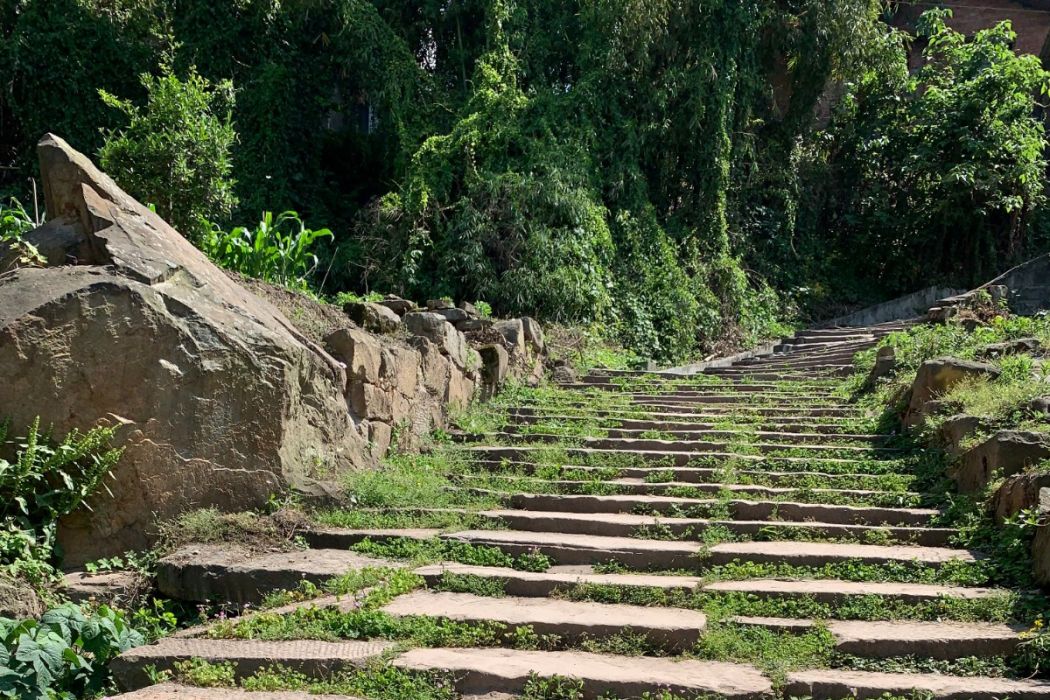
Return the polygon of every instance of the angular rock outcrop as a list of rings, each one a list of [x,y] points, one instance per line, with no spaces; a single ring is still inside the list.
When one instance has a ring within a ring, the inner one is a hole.
[[[366,302],[350,302],[344,306],[344,311],[350,319],[362,328],[373,333],[386,334],[396,332],[401,324],[400,316],[385,304]]]
[[[1050,458],[1050,435],[1033,432],[1003,430],[962,454],[957,465],[950,470],[950,475],[961,493],[973,493],[981,491],[992,479],[994,475],[1007,477],[1017,474],[1042,461]]]
[[[127,450],[108,485],[112,494],[98,494],[92,511],[75,515],[61,522],[60,541],[72,564],[148,545],[152,523],[192,507],[213,506],[234,511],[263,504],[271,494],[288,487],[318,492],[322,479],[371,462],[365,437],[349,413],[343,391],[347,379],[342,365],[306,338],[272,305],[242,289],[164,221],[134,199],[58,137],[49,135],[38,148],[49,222],[28,237],[66,240],[65,253],[51,252],[57,267],[19,269],[0,277],[0,414],[24,427],[38,415],[59,434],[91,427],[103,418],[123,424],[119,437]]]
[[[1050,495],[1050,473],[1031,472],[1008,477],[996,491],[992,498],[991,509],[996,519],[999,523],[1021,511],[1039,507],[1041,492],[1045,491]]]
[[[984,378],[996,378],[1000,373],[999,369],[989,364],[948,357],[941,357],[926,361],[920,367],[911,387],[907,408],[903,417],[904,426],[912,426],[920,424],[926,414],[926,405],[963,381]]]

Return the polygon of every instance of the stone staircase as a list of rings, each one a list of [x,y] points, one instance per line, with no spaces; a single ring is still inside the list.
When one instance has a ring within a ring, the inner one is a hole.
[[[1050,700],[1050,681],[1010,677],[980,660],[1007,659],[1016,652],[1027,623],[1008,612],[1024,594],[981,583],[983,555],[953,546],[955,530],[942,526],[932,497],[914,489],[912,452],[871,429],[867,418],[837,391],[837,377],[850,370],[852,356],[903,324],[868,327],[806,331],[780,344],[773,353],[706,370],[699,377],[608,371],[562,387],[579,395],[514,407],[497,433],[460,437],[471,470],[460,475],[457,488],[500,498],[501,507],[477,512],[474,530],[317,530],[308,534],[309,549],[230,562],[220,549],[199,546],[162,562],[160,583],[193,599],[257,603],[265,593],[371,566],[414,571],[426,585],[393,597],[377,608],[391,620],[457,621],[480,631],[493,624],[558,642],[525,649],[509,635],[479,646],[412,646],[381,638],[295,639],[213,638],[208,629],[193,629],[126,653],[114,662],[115,675],[124,687],[143,687],[147,668],[165,669],[190,658],[232,663],[243,676],[275,664],[312,677],[379,664],[414,672],[449,674],[462,697],[519,697],[531,677],[567,676],[579,680],[585,697],[635,698],[661,689],[683,698],[860,698],[903,697]],[[360,542],[427,542],[435,540],[495,549],[511,557],[547,557],[553,565],[530,570],[474,563],[387,561],[348,551]],[[824,640],[824,661],[781,669],[761,659],[736,658],[709,640],[727,636],[733,639]],[[290,700],[308,697],[301,693],[189,688],[165,683],[122,696],[134,700],[200,699]],[[266,615],[311,615],[323,609],[353,611],[363,604],[360,593],[291,604]],[[625,633],[638,644],[629,655],[603,642]],[[553,448],[560,454],[556,477],[545,462]],[[450,579],[473,582],[469,591],[444,586]]]

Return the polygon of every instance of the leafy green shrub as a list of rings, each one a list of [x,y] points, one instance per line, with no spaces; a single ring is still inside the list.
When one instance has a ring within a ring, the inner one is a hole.
[[[826,143],[837,155],[833,200],[828,207],[839,239],[834,245],[851,274],[884,286],[888,293],[905,293],[943,279],[960,285],[983,281],[1026,252],[1026,237],[1033,212],[1043,204],[1047,138],[1036,100],[1050,89],[1050,77],[1037,56],[1014,52],[1015,34],[1008,21],[968,36],[947,27],[948,10],[929,10],[919,22],[920,34],[927,39],[922,69],[909,71],[905,35],[889,33],[884,42],[885,59],[848,88]]]
[[[102,482],[121,457],[123,450],[109,447],[115,429],[107,427],[98,427],[86,433],[73,431],[57,444],[53,444],[48,433],[41,433],[38,419],[27,430],[25,437],[6,443],[8,426],[0,423],[0,451],[14,450],[13,462],[0,456],[0,564],[15,573],[38,579],[49,574],[49,564],[54,555],[57,520],[77,509]]]
[[[33,620],[16,621],[0,617],[0,697],[24,700],[76,700],[94,695],[110,688],[109,661],[123,651],[145,643],[144,637],[130,626],[122,613],[104,605],[87,615],[76,605],[66,604],[46,612],[39,621]]]
[[[101,167],[133,196],[156,207],[158,214],[191,240],[198,238],[205,222],[227,218],[236,203],[231,176],[230,150],[236,140],[232,119],[234,100],[233,83],[228,80],[213,83],[191,68],[184,82],[166,68],[161,76],[143,74],[140,79],[148,95],[145,108],[100,89],[99,93],[105,103],[123,113],[129,122],[123,129],[107,131],[99,155]]]
[[[308,277],[318,265],[318,256],[311,251],[318,239],[334,237],[329,229],[308,229],[296,211],[285,211],[275,216],[267,210],[255,228],[237,227],[227,233],[212,223],[200,240],[200,247],[212,260],[221,266],[252,277],[300,289],[306,289]]]
[[[0,202],[0,243],[20,240],[24,235],[37,226],[34,220],[22,204],[16,198],[11,198],[6,205]]]

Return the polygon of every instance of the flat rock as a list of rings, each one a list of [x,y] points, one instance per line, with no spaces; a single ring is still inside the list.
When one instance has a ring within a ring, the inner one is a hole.
[[[1017,634],[1027,628],[992,623],[864,621],[831,621],[826,624],[836,640],[836,650],[859,656],[880,658],[911,655],[940,659],[953,659],[970,656],[988,657],[993,656],[1007,656],[1013,653],[1020,640]]]
[[[764,520],[776,515],[779,520],[817,520],[827,523],[914,525],[926,524],[938,511],[932,509],[900,508],[815,504],[785,501],[759,501],[740,499],[726,503],[734,517],[749,520]],[[571,495],[515,494],[508,500],[513,507],[522,509],[590,513],[613,512],[629,512],[639,509],[660,511],[725,503],[717,499],[702,499],[652,495]]]
[[[147,686],[150,680],[147,670],[151,666],[159,671],[171,670],[177,662],[193,659],[200,659],[213,663],[231,662],[240,676],[247,676],[276,664],[305,674],[317,676],[328,674],[352,666],[359,666],[383,653],[395,645],[389,641],[352,641],[330,642],[307,640],[280,641],[238,640],[220,640],[185,638],[164,638],[153,644],[132,649],[121,654],[112,661],[110,666],[115,679],[121,688],[130,690]]]
[[[508,530],[504,531],[488,530],[469,530],[443,535],[447,539],[466,541],[481,545],[495,546],[510,553],[517,555],[537,550],[551,557],[559,564],[594,564],[615,559],[632,568],[640,569],[653,568],[662,569],[691,568],[696,566],[696,556],[702,549],[701,543],[695,542],[646,540],[622,537],[610,537],[553,533],[537,533]]]
[[[1005,591],[987,588],[975,588],[929,584],[882,582],[859,582],[835,580],[801,580],[747,579],[735,581],[718,581],[703,585],[704,591],[746,593],[765,598],[809,597],[822,603],[834,603],[849,597],[875,595],[886,598],[913,603],[933,601],[943,598],[974,599],[1005,595]]]
[[[520,596],[546,597],[558,589],[569,589],[577,585],[614,586],[628,588],[651,588],[665,590],[693,590],[699,587],[700,579],[695,577],[636,574],[596,574],[585,571],[575,572],[552,570],[542,573],[520,571],[508,568],[475,566],[453,563],[444,563],[419,568],[413,572],[425,578],[430,585],[438,583],[446,573],[456,575],[502,580],[507,595]]]
[[[1001,700],[1005,698],[1012,700],[1050,700],[1050,682],[980,677],[964,677],[935,674],[907,674],[833,670],[811,670],[788,674],[784,696],[797,697],[876,699],[884,696],[911,697],[915,694],[929,695],[936,700]]]
[[[424,540],[433,538],[441,534],[442,530],[429,528],[376,529],[315,528],[304,532],[302,536],[309,546],[318,549],[345,549],[366,539],[378,542],[388,541],[394,539],[403,539]]]
[[[521,651],[504,649],[413,649],[396,658],[393,663],[400,668],[417,671],[445,670],[455,673],[458,691],[467,695],[497,692],[520,694],[531,675],[572,677],[582,681],[586,698],[593,698],[605,692],[622,697],[636,697],[659,688],[679,695],[712,694],[733,700],[755,700],[772,696],[772,685],[755,667],[738,664],[645,657],[627,657],[576,652]]]
[[[934,567],[949,562],[960,561],[967,562],[976,560],[974,555],[965,550],[937,547],[899,546],[778,541],[774,542],[747,542],[719,544],[709,548],[705,564],[725,564],[737,560],[761,563],[782,563],[800,566],[821,566],[825,564],[854,560],[869,564],[906,563],[912,562]]]
[[[663,649],[686,649],[696,643],[706,626],[706,615],[693,610],[659,607],[644,608],[639,606],[521,597],[486,597],[465,593],[419,591],[395,598],[383,611],[398,617],[427,616],[463,622],[481,623],[487,621],[503,623],[510,627],[529,626],[539,635],[553,634],[568,639],[599,638],[614,635],[627,629],[644,635]]]
[[[189,545],[162,559],[157,566],[157,586],[161,593],[174,599],[195,602],[258,603],[271,591],[296,589],[303,580],[318,584],[353,571],[369,568],[397,568],[403,564],[371,558],[345,550],[316,549],[255,555],[240,548],[215,545]]]

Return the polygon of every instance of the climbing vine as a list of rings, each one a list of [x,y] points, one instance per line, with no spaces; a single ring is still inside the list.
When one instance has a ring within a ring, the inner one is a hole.
[[[799,306],[813,310],[831,296],[860,299],[902,291],[921,282],[916,261],[932,258],[938,276],[950,282],[986,274],[1027,250],[1041,197],[1043,133],[1032,115],[1032,94],[1041,82],[1036,59],[1017,59],[1009,49],[1009,28],[990,29],[971,44],[955,39],[930,15],[928,67],[909,76],[903,38],[882,21],[882,0],[317,0],[296,3],[250,0],[219,4],[195,0],[0,0],[0,156],[31,173],[32,145],[45,129],[60,133],[82,150],[95,153],[123,124],[98,98],[99,89],[137,106],[147,101],[137,74],[192,76],[234,88],[232,170],[238,207],[215,222],[223,228],[264,211],[299,210],[311,226],[331,228],[317,271],[326,293],[375,291],[489,300],[496,311],[594,323],[644,355],[667,361],[768,335]],[[979,118],[971,108],[978,96],[991,101]],[[946,236],[961,226],[967,235],[948,246]],[[939,118],[950,123],[941,131],[929,128]],[[979,140],[961,148],[975,128]]]

